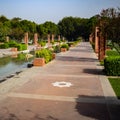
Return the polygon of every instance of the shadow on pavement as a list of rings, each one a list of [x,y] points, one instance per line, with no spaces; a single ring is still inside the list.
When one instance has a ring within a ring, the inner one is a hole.
[[[86,68],[88,69],[83,69],[84,74],[85,73],[97,75],[104,75],[103,69],[94,69],[92,68],[90,69]]]
[[[3,114],[0,114],[0,120],[20,120],[15,114],[10,112],[6,107],[2,108],[3,110]]]
[[[82,96],[80,94],[76,100],[76,104],[75,108],[79,114],[93,119],[98,120],[119,120],[120,118],[120,104],[106,104],[106,102],[101,103],[101,100],[104,100],[104,96]],[[90,101],[86,102],[79,102],[79,98],[80,99],[82,98],[86,99],[90,99],[94,101],[93,102],[89,102]],[[95,98],[96,100],[97,98],[98,102],[94,102]],[[114,97],[109,97],[110,100],[114,99],[112,98]]]
[[[32,112],[32,110],[28,110],[24,111],[24,113],[27,112],[31,114],[26,114],[26,116],[20,117],[22,115],[15,114],[9,111],[8,108],[4,107],[3,110],[2,114],[0,114],[0,120],[24,120],[22,119],[27,120],[59,120],[59,119],[52,117],[54,116],[49,115],[43,118],[43,117],[40,116],[42,115]]]
[[[59,57],[58,55],[57,60],[66,61],[75,61],[88,62],[97,62],[98,60],[94,58],[85,58],[77,57],[65,56],[61,56]]]
[[[71,49],[68,51],[73,52],[83,52],[87,53],[90,52],[91,54],[92,49],[87,49],[89,48],[85,49]]]

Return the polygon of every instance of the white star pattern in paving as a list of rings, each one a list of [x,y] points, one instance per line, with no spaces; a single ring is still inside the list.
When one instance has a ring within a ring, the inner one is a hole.
[[[61,81],[63,82],[58,82],[52,83],[53,86],[58,87],[71,87],[73,85],[69,82],[67,82]]]

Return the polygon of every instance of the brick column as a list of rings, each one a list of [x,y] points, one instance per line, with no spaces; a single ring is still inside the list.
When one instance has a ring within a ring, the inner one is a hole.
[[[9,42],[9,36],[6,36],[6,42]]]
[[[48,41],[48,45],[50,45],[50,34],[47,35]]]
[[[58,41],[60,41],[60,35],[58,35]]]
[[[24,42],[27,46],[27,50],[28,48],[28,33],[27,31],[24,35]]]
[[[54,42],[54,34],[52,34],[52,42]]]
[[[24,43],[27,44],[28,44],[28,33],[27,31],[24,35]]]
[[[100,61],[104,60],[105,54],[106,44],[106,40],[104,36],[100,33],[99,47],[98,57]]]
[[[38,40],[38,34],[36,32],[34,35],[34,44],[37,45],[38,43],[37,44]]]
[[[98,41],[99,43],[99,27],[96,27],[95,30],[95,52],[98,53],[99,46]]]
[[[89,38],[89,42],[92,43],[93,41],[93,34],[90,34]]]
[[[63,42],[65,39],[63,36],[62,38]]]

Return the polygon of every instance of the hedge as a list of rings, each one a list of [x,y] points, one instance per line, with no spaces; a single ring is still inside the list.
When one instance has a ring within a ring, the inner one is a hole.
[[[5,43],[0,45],[0,49],[6,49],[11,47],[15,47],[19,50],[17,51],[27,50],[27,45],[26,44],[22,44],[12,43]]]
[[[16,47],[17,46],[17,42],[11,40],[8,44],[10,48],[11,47]]]
[[[25,44],[18,44],[14,47],[17,47],[18,51],[27,50],[27,45]]]
[[[111,57],[107,57],[104,59],[104,63],[105,71],[106,75],[111,76],[120,76],[120,56],[109,56]]]
[[[60,51],[60,46],[58,44],[57,46],[53,46],[54,51],[55,53],[59,53]]]
[[[46,42],[44,41],[40,41],[39,43],[42,47],[46,45]]]
[[[107,56],[119,56],[119,53],[117,51],[113,50],[107,50],[106,53]]]
[[[5,49],[9,48],[9,45],[6,43],[2,44],[0,44],[0,49]]]

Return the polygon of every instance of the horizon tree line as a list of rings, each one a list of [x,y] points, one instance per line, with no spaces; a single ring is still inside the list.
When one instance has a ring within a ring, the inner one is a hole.
[[[10,39],[20,42],[23,38],[24,37],[24,33],[27,32],[29,33],[29,38],[32,39],[33,39],[33,35],[34,33],[38,33],[39,39],[46,39],[48,33],[49,34],[53,34],[56,36],[61,35],[59,36],[64,36],[68,41],[72,41],[77,39],[80,37],[81,37],[86,40],[88,40],[91,33],[94,32],[96,26],[100,26],[101,29],[103,34],[106,34],[107,38],[107,39],[112,40],[113,43],[117,43],[120,47],[120,8],[107,8],[109,9],[102,10],[100,14],[92,16],[91,18],[85,18],[75,17],[69,16],[71,17],[65,17],[56,24],[50,21],[46,21],[46,22],[42,24],[38,24],[34,22],[27,20],[22,20],[22,19],[18,17],[12,18],[14,19],[9,19],[3,15],[0,16],[0,42],[5,42],[5,37],[9,35]]]

